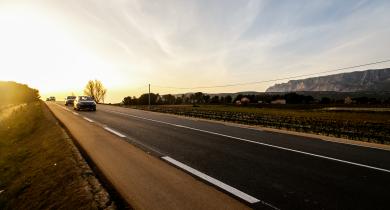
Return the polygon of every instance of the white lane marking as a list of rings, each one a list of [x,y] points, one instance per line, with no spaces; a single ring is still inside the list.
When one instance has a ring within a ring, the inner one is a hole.
[[[75,115],[80,115],[76,112],[71,112]]]
[[[276,148],[282,150],[293,152],[306,155],[320,158],[339,162],[352,165],[363,167],[367,168],[384,172],[390,173],[390,170],[363,164],[353,162],[339,159],[317,154],[302,151],[288,148],[274,145],[255,141],[242,138],[214,132],[195,128],[190,127],[182,125],[166,122],[147,118],[134,115],[115,111],[109,110],[104,110],[106,111],[120,114],[125,115],[132,117],[150,121],[156,122],[173,126],[197,131],[211,134],[229,138],[246,142],[252,143],[269,147]]]
[[[161,158],[170,163],[194,175],[218,187],[222,189],[227,191],[232,194],[252,204],[255,203],[260,202],[275,209],[277,209],[277,208],[267,203],[247,194],[239,190],[220,181],[201,172],[182,163],[168,156],[163,156],[165,157],[161,157]]]
[[[60,107],[60,108],[65,110],[66,111],[72,111],[68,109],[67,108],[60,105],[56,103],[54,104],[59,107]]]
[[[83,117],[84,119],[92,123],[93,122],[95,122],[91,119],[86,117]]]
[[[105,126],[104,129],[105,129],[110,132],[115,134],[116,135],[120,137],[125,138],[126,136],[117,131],[114,130],[110,128]]]

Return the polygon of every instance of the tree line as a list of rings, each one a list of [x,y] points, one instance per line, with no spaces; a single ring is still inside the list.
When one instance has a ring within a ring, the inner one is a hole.
[[[152,93],[150,93],[150,101],[151,105],[172,105],[177,104],[175,105],[182,104],[219,104],[223,103],[225,104],[232,103],[233,98],[229,95],[225,97],[213,96],[212,98],[210,95],[200,92],[192,94],[188,95],[188,96],[184,94],[180,95],[176,95],[169,94],[163,95]],[[123,99],[122,103],[126,105],[147,105],[149,102],[149,94],[145,93],[138,98],[134,96],[132,97],[128,96]]]
[[[162,95],[154,93],[150,93],[150,101],[151,105],[169,105],[192,104],[235,104],[239,101],[241,105],[254,104],[269,104],[278,99],[284,99],[287,104],[345,104],[345,99],[335,99],[328,97],[323,97],[319,99],[315,99],[313,96],[300,94],[292,92],[293,93],[277,94],[246,94],[230,95],[219,96],[217,95],[211,95],[200,92],[195,92],[197,93],[176,95],[168,94]],[[149,93],[144,93],[140,97],[130,96],[125,97],[122,102],[125,105],[148,105],[149,101]],[[390,104],[390,98],[386,100],[379,100],[375,98],[361,97],[355,97],[350,100],[356,104]]]
[[[27,103],[39,100],[40,96],[38,90],[31,88],[24,84],[20,84],[15,82],[1,82],[0,80],[0,104],[14,104]]]
[[[171,94],[161,95],[153,93],[150,94],[151,101],[151,105],[163,105],[196,104],[230,104],[235,103],[238,101],[246,101],[246,103],[270,103],[275,100],[280,99],[286,99],[290,103],[311,103],[314,99],[310,96],[305,96],[293,93],[286,94],[282,95],[272,95],[268,94],[258,95],[251,95],[239,94],[234,97],[231,95],[221,96],[215,95],[211,95],[200,92],[190,94],[174,95]],[[126,105],[147,105],[149,101],[149,93],[144,93],[139,98],[127,96],[123,99],[122,103]]]

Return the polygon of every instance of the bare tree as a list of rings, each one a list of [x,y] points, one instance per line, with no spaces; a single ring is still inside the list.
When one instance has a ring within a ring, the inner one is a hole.
[[[107,90],[108,89],[105,89],[101,81],[97,80],[89,80],[84,90],[84,94],[89,96],[93,97],[96,102],[98,103],[103,102],[104,104],[104,100]]]
[[[95,85],[94,86],[95,82],[91,80],[89,80],[84,90],[84,94],[88,96],[92,96],[96,101],[95,94],[95,87],[94,89]]]

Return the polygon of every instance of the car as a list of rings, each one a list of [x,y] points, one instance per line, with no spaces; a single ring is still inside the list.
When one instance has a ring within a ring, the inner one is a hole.
[[[74,109],[77,110],[89,110],[96,111],[96,103],[93,98],[94,97],[88,96],[77,96],[73,103],[74,105]]]
[[[65,106],[72,105],[73,105],[74,101],[76,98],[76,96],[67,96],[65,99]]]
[[[45,100],[47,101],[56,101],[56,98],[54,96],[50,96],[50,97]]]

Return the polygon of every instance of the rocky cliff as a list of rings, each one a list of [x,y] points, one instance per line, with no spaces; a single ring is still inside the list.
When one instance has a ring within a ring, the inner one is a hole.
[[[326,76],[316,77],[299,80],[291,80],[286,83],[277,84],[268,88],[265,92],[286,92],[309,91],[328,91],[347,92],[370,91],[390,91],[390,67],[385,69],[380,69],[372,70],[360,71],[330,75]]]

